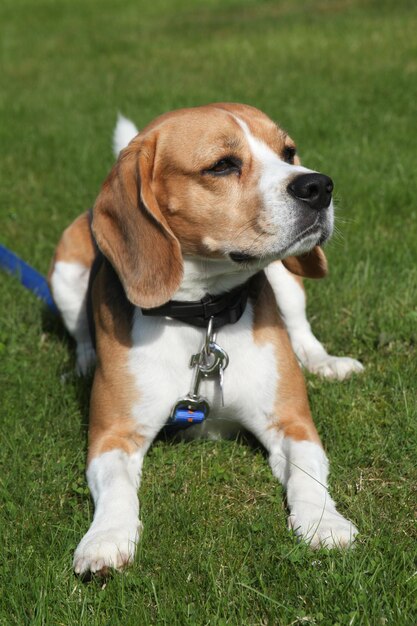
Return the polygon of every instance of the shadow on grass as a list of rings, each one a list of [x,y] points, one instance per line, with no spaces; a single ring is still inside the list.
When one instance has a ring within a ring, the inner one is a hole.
[[[66,366],[65,371],[57,372],[57,382],[71,383],[75,389],[81,418],[80,423],[80,429],[87,443],[89,407],[89,402],[94,372],[93,370],[87,376],[81,376],[76,373],[75,341],[66,330],[59,315],[52,313],[49,309],[45,308],[42,312],[41,322],[42,332],[49,335],[53,336],[56,340],[70,356],[70,364]]]

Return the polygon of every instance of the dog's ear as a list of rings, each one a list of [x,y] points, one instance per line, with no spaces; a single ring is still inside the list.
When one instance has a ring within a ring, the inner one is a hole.
[[[283,265],[292,273],[303,277],[316,279],[326,277],[328,270],[328,266],[326,257],[320,246],[315,246],[311,251],[299,256],[291,256],[282,260]]]
[[[104,184],[93,208],[92,229],[100,250],[110,262],[117,273],[129,300],[135,305],[146,308],[158,307],[168,301],[179,287],[183,273],[183,263],[180,245],[161,211],[152,186],[152,175],[154,167],[156,144],[156,136],[155,132],[150,136],[143,137],[139,136],[123,151]]]

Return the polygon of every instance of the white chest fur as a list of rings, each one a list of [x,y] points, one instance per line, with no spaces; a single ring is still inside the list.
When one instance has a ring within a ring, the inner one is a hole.
[[[206,330],[186,325],[171,319],[143,316],[138,308],[134,315],[132,334],[132,347],[129,357],[129,370],[137,381],[138,401],[133,409],[133,416],[142,431],[150,434],[160,429],[166,421],[175,402],[190,391],[193,370],[189,365],[191,355],[201,350]],[[258,345],[254,340],[252,328],[253,314],[252,305],[249,303],[241,319],[236,324],[223,327],[218,331],[216,341],[228,353],[230,361],[224,373],[224,408],[221,404],[221,395],[218,377],[202,381],[199,391],[209,402],[211,407],[210,415],[202,427],[192,428],[197,435],[203,434],[214,436],[230,429],[234,421],[242,425],[265,419],[273,411],[277,381],[277,364],[273,346],[269,344]]]

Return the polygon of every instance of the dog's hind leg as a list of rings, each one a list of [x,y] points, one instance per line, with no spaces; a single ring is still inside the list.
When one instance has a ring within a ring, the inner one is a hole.
[[[88,213],[84,213],[75,220],[64,232],[57,246],[48,277],[53,297],[68,331],[76,342],[76,366],[78,374],[85,374],[95,364],[95,354],[90,335],[87,314],[87,294],[91,267],[96,253],[90,230],[89,217]]]
[[[360,362],[352,358],[335,356],[328,354],[324,347],[312,332],[311,327],[306,315],[306,298],[301,279],[287,270],[280,261],[270,265],[267,269],[266,274],[272,287],[289,335],[292,346],[300,363],[309,371],[324,377],[342,380],[347,378],[353,374],[362,372],[364,368]]]

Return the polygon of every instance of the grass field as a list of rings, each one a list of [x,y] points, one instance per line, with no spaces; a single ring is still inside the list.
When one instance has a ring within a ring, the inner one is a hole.
[[[65,225],[92,203],[112,163],[110,140],[118,109],[141,126],[168,109],[222,100],[241,101],[258,106],[288,129],[297,142],[305,164],[333,176],[336,186],[339,233],[327,247],[331,271],[327,281],[307,284],[312,327],[330,351],[362,359],[367,373],[344,383],[331,383],[307,376],[313,414],[331,460],[331,489],[342,510],[362,530],[355,550],[346,553],[311,551],[288,534],[281,488],[273,479],[263,454],[241,442],[155,443],[146,459],[140,497],[145,528],[135,565],[125,574],[83,585],[71,571],[72,552],[90,523],[92,511],[84,474],[89,385],[74,376],[74,351],[60,325],[15,279],[0,273],[1,495],[0,625],[10,625],[281,625],[315,624],[326,625],[415,626],[417,622],[416,392],[417,322],[417,170],[415,166],[417,103],[417,7],[413,1],[355,0],[170,0],[112,2],[105,0],[4,0],[0,6],[1,51],[0,96],[0,240],[45,273],[58,237]]]

